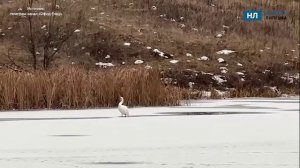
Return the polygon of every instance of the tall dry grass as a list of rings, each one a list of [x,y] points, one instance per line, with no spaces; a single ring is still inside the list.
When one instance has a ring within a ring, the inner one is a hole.
[[[9,70],[0,70],[0,110],[25,109],[40,109],[45,108],[54,109],[58,109],[108,107],[112,107],[117,105],[119,96],[123,96],[126,100],[125,104],[132,106],[144,106],[167,105],[176,105],[181,98],[181,91],[177,88],[163,86],[160,80],[158,70],[133,69],[123,69],[97,70],[86,70],[78,68],[61,68],[58,70],[28,72],[17,72]]]

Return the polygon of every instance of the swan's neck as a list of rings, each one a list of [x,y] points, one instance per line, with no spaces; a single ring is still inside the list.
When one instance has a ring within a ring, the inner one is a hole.
[[[119,103],[119,105],[122,105],[124,101],[123,97]]]

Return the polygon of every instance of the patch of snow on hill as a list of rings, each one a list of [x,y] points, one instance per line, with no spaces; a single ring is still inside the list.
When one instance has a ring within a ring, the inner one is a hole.
[[[221,50],[217,52],[216,53],[220,55],[228,55],[236,52],[236,51],[224,49],[225,50]]]

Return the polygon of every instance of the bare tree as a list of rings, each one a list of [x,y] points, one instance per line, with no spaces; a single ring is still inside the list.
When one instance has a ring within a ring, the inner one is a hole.
[[[34,69],[36,70],[37,68],[37,59],[36,50],[36,46],[33,33],[33,29],[32,16],[28,16],[29,28],[30,33],[29,34],[29,51],[31,52],[32,56],[32,64]],[[28,4],[32,9],[33,4],[33,0],[28,0]]]
[[[51,15],[46,17],[42,16],[38,16],[41,18],[36,18],[36,16],[34,21],[32,16],[28,15],[28,26],[29,30],[28,35],[28,49],[32,56],[32,63],[33,69],[38,69],[37,53],[42,54],[43,61],[42,64],[43,69],[48,69],[53,61],[54,61],[57,54],[62,48],[67,40],[69,40],[73,35],[76,28],[80,27],[83,16],[83,12],[74,13],[74,17],[69,19],[63,19],[58,16],[52,13],[57,12],[60,7],[57,3],[57,0],[51,0],[50,11]],[[32,8],[35,0],[28,0],[28,5]],[[39,28],[35,27],[45,26],[46,32],[41,32]],[[37,52],[38,50],[42,50],[42,53]]]

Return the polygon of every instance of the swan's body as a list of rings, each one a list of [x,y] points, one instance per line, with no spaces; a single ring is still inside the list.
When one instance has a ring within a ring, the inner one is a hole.
[[[125,117],[129,116],[129,111],[127,106],[123,105],[124,100],[123,97],[120,97],[120,101],[121,100],[118,105],[118,109],[121,114],[121,116],[125,116]]]

